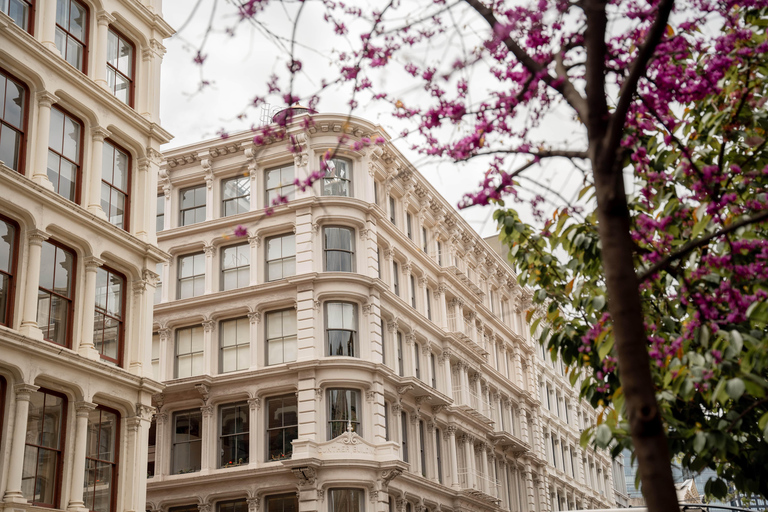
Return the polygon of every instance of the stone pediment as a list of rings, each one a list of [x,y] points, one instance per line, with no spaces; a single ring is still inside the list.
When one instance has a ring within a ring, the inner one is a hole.
[[[376,446],[367,441],[348,428],[346,432],[329,441],[317,444],[317,452],[324,458],[334,458],[339,455],[346,458],[350,455],[356,454],[373,456],[376,451]]]

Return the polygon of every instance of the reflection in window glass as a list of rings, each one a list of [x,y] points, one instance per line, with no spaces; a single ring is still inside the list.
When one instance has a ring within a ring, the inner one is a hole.
[[[362,435],[360,422],[361,408],[359,391],[348,389],[328,389],[328,440],[332,439],[340,435],[345,432],[350,428],[359,435]]]
[[[16,266],[16,252],[18,244],[18,230],[16,225],[0,217],[0,325],[11,326],[11,314],[14,297]]]
[[[6,14],[19,26],[28,32],[31,32],[32,22],[30,15],[32,11],[32,2],[28,0],[0,0],[0,10]]]
[[[280,168],[272,169],[266,171],[265,179],[266,183],[266,206],[275,206],[282,203],[285,200],[290,201],[294,199],[295,195],[295,173],[293,165]]]
[[[56,10],[55,47],[66,61],[80,71],[85,71],[85,52],[87,33],[87,11],[84,5],[76,0],[57,0]]]
[[[70,251],[45,240],[42,244],[37,313],[37,323],[43,333],[44,339],[62,346],[69,346],[69,341],[72,321],[74,290],[75,255]]]
[[[20,166],[23,153],[26,105],[26,91],[22,84],[17,82],[0,70],[0,159],[5,165],[18,172],[23,172]],[[0,0],[0,5],[4,4]]]
[[[222,181],[222,216],[225,217],[250,211],[250,176],[240,176]]]
[[[247,464],[249,460],[249,407],[247,403],[232,405],[222,406],[220,410],[220,467],[229,467]]]
[[[195,326],[186,328],[178,329],[176,333],[176,378],[183,378],[203,374],[204,352],[204,330],[202,326]]]
[[[180,219],[179,217],[180,226],[186,226],[202,222],[206,220],[206,185],[184,189],[180,191]]]
[[[364,494],[362,490],[358,489],[330,489],[329,492],[330,512],[363,512],[364,509],[363,504]]]
[[[249,243],[221,248],[222,290],[226,291],[248,286],[250,281],[250,248]]]
[[[329,272],[350,272],[354,271],[354,230],[342,227],[325,227],[324,233],[325,270]]]
[[[356,350],[357,340],[357,330],[356,305],[348,303],[338,302],[328,302],[326,305],[326,322],[327,356],[340,356],[359,357]]]
[[[351,162],[341,159],[335,158],[325,162],[325,176],[323,180],[323,196],[351,196]]]
[[[107,47],[107,81],[108,89],[121,101],[129,105],[133,103],[132,95],[133,87],[133,45],[116,32],[110,28],[108,32]]]
[[[297,334],[296,311],[292,309],[274,312],[271,312],[266,315],[266,333],[267,365],[279,364],[296,360],[297,352]]]
[[[298,512],[298,499],[295,492],[287,494],[272,496],[267,496],[265,499],[267,512]]]
[[[49,136],[49,146],[47,168],[47,175],[54,188],[55,192],[71,201],[76,201],[79,181],[81,158],[81,138],[82,126],[80,122],[57,108],[53,107],[51,113]]]
[[[201,470],[201,456],[202,440],[201,436],[202,426],[202,412],[198,409],[174,413],[173,422],[172,455],[171,468],[172,474],[189,473]]]
[[[198,253],[178,257],[178,298],[181,299],[203,295],[205,291],[205,253]]]
[[[60,466],[63,453],[66,424],[66,416],[67,402],[65,396],[41,388],[38,391],[31,393],[27,421],[24,458],[22,470],[22,495],[32,505],[55,507],[58,505],[55,501],[61,485],[61,475]]]
[[[298,439],[298,414],[297,399],[295,395],[288,396],[267,399],[267,430],[268,446],[267,461],[281,460],[292,457],[292,440]]]
[[[87,509],[94,512],[110,512],[113,508],[113,491],[117,482],[117,440],[119,433],[119,416],[111,411],[99,407],[89,412],[86,447],[86,462],[83,499]]]
[[[110,222],[120,228],[128,230],[128,216],[130,177],[130,159],[127,153],[106,140],[103,145],[103,152],[101,198],[101,205]]]
[[[295,258],[295,235],[289,234],[268,239],[266,243],[266,265],[267,281],[274,281],[295,275],[296,271]]]
[[[219,334],[221,349],[221,372],[224,373],[247,369],[250,367],[250,323],[247,317],[239,318],[220,322],[220,330]]]
[[[104,360],[117,364],[121,363],[123,340],[123,310],[125,281],[122,276],[104,268],[98,268],[96,276],[96,291],[94,321],[94,347]]]

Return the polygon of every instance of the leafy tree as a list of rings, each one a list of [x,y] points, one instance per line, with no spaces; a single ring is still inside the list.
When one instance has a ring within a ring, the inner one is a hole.
[[[518,198],[521,178],[536,179],[538,164],[547,159],[567,159],[583,171],[584,187],[576,205],[553,193],[530,200],[537,212],[545,199],[558,207],[542,233],[522,222],[514,210],[500,209],[495,215],[520,270],[520,281],[536,288],[535,301],[545,307],[544,341],[572,364],[571,377],[584,376],[582,394],[594,403],[614,406],[590,432],[599,446],[633,444],[650,511],[678,511],[670,468],[670,451],[684,453],[683,464],[693,469],[711,466],[741,489],[768,495],[768,481],[761,470],[768,459],[766,379],[766,282],[768,267],[765,129],[767,0],[647,0],[538,0],[529,4],[500,0],[372,0],[366,3],[320,0],[325,19],[352,48],[337,53],[337,77],[321,85],[349,84],[351,110],[364,98],[390,102],[397,116],[414,122],[415,148],[424,154],[461,161],[476,160],[489,167],[479,191],[466,197],[463,206],[494,203],[504,208],[504,198]],[[304,66],[294,43],[286,48],[287,75],[270,77],[267,93],[280,95],[289,106],[300,98],[315,106],[319,92],[297,92]],[[568,111],[580,127],[574,142],[553,148],[542,129],[554,117],[558,123]],[[380,84],[387,77],[408,77],[427,91],[411,104]],[[242,20],[255,24],[276,0],[246,0],[239,6]],[[308,2],[280,2],[292,10],[292,44]],[[292,120],[289,116],[255,136],[256,141],[280,137],[281,128]],[[724,482],[717,480],[707,486],[713,495],[725,494]],[[433,51],[414,59],[416,50],[426,47]],[[457,51],[433,53],[440,47]]]

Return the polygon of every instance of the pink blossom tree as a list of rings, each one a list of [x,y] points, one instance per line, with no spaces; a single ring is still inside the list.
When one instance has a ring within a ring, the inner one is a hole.
[[[352,48],[337,55],[337,76],[314,92],[300,91],[296,84],[304,66],[291,45],[285,57],[286,75],[270,77],[266,93],[280,96],[288,106],[299,100],[314,108],[323,90],[335,84],[348,84],[352,111],[365,99],[390,103],[396,116],[410,122],[413,147],[422,154],[463,162],[474,159],[488,168],[477,191],[466,196],[461,206],[494,204],[502,238],[508,244],[521,281],[535,289],[534,300],[545,309],[541,341],[567,361],[573,382],[583,375],[582,396],[596,405],[612,406],[582,438],[603,447],[633,446],[648,507],[653,512],[678,512],[669,454],[683,454],[683,465],[694,470],[711,467],[741,490],[768,495],[768,479],[762,470],[768,457],[768,324],[767,289],[768,154],[765,140],[768,61],[768,0],[612,0],[538,0],[530,3],[501,0],[384,0],[365,3],[321,0],[325,20]],[[583,172],[583,187],[575,203],[553,192],[531,199],[535,213],[545,201],[557,208],[541,229],[526,225],[504,201],[521,201],[521,178],[535,179],[540,164],[556,158]],[[554,116],[559,119],[567,112],[579,127],[577,142],[554,147],[540,129]],[[409,76],[426,92],[411,104],[380,84],[385,76]],[[413,51],[436,41],[454,43],[455,39],[470,42],[455,58],[426,57],[415,62]],[[246,0],[239,6],[242,22],[256,22],[274,0]],[[255,134],[255,143],[282,135],[291,115]],[[722,497],[726,490],[723,479],[708,482],[707,493]],[[296,2],[292,42],[306,2]]]

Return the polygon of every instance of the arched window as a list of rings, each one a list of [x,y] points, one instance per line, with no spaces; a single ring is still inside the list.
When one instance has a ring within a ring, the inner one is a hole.
[[[47,175],[53,186],[55,192],[73,202],[79,202],[80,177],[82,158],[82,142],[83,126],[80,121],[66,112],[56,107],[52,107],[49,134],[49,146],[47,168]]]
[[[86,508],[94,512],[112,512],[115,508],[117,489],[117,466],[120,428],[120,417],[117,412],[100,405],[89,413],[88,420],[86,451],[86,461],[83,498]]]
[[[0,325],[11,326],[12,322],[16,280],[15,279],[17,267],[18,253],[18,236],[19,230],[17,225],[9,219],[0,216]]]
[[[131,161],[128,153],[109,141],[105,141],[103,145],[102,179],[101,192],[101,205],[108,218],[109,222],[127,231],[129,227],[131,170]]]
[[[28,0],[12,0],[10,1],[0,1],[0,11],[8,15],[19,26],[26,31],[31,34],[33,33],[34,20],[33,19],[34,5],[32,1]]]
[[[328,160],[325,164],[325,175],[323,179],[323,190],[322,195],[327,196],[339,196],[352,197],[352,163],[346,159],[336,158]]]
[[[70,343],[72,330],[73,306],[75,287],[76,256],[74,252],[52,241],[42,242],[37,315],[37,323],[43,333],[44,339],[65,347],[71,347]]]
[[[134,102],[133,93],[134,89],[133,85],[134,69],[134,45],[118,32],[111,27],[108,32],[107,45],[107,84],[110,91],[121,101],[132,107]]]
[[[5,165],[18,172],[24,174],[25,137],[27,110],[27,99],[28,93],[24,84],[0,69],[0,159]]]
[[[122,364],[124,341],[125,277],[107,268],[97,269],[94,320],[94,346],[103,359],[118,365]]]

